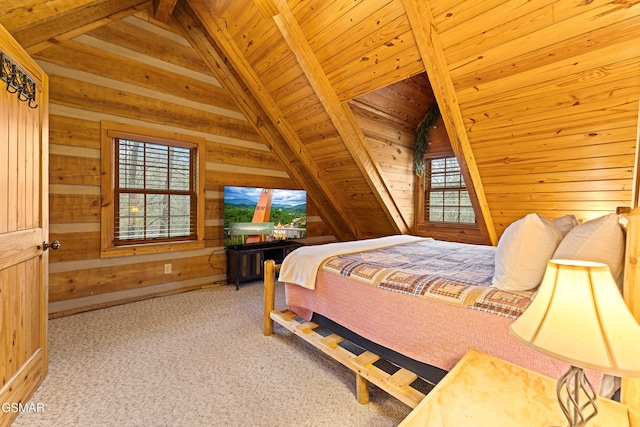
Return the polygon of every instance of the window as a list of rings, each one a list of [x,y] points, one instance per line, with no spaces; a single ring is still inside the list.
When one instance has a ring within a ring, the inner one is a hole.
[[[426,168],[424,188],[424,222],[475,223],[475,216],[469,195],[465,185],[457,159],[453,157],[426,159]]]
[[[131,253],[143,253],[203,247],[204,215],[204,173],[203,162],[204,140],[200,138],[112,123],[102,122],[103,190],[101,229],[102,256],[119,256]]]
[[[196,205],[197,198],[194,168],[197,156],[195,147],[190,148],[115,138],[115,179],[114,200],[115,204],[114,245],[195,239],[197,218]]]

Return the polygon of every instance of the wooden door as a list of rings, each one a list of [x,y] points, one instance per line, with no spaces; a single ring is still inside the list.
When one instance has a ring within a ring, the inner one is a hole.
[[[9,93],[17,89],[6,85],[7,72],[3,72],[0,82],[0,406],[0,426],[9,425],[26,403],[29,397],[47,374],[48,252],[43,244],[48,237],[48,78],[38,66],[17,43],[4,28],[0,25],[0,50],[6,59],[3,63],[3,70],[11,69],[12,64],[36,83],[35,102],[24,102],[25,94]]]

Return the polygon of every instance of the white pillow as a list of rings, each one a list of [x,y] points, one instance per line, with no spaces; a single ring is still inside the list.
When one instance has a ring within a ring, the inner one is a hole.
[[[577,219],[574,215],[566,215],[553,219],[552,221],[557,228],[558,228],[561,233],[563,237],[567,235],[569,231],[570,231],[574,228],[579,224]]]
[[[562,239],[562,234],[548,218],[537,214],[529,214],[508,226],[501,237],[497,246],[495,262],[495,271],[492,284],[499,289],[507,291],[521,291],[533,289],[539,285],[545,272],[547,264]]]
[[[622,273],[625,241],[624,234],[619,223],[617,214],[612,213],[591,220],[579,225],[570,231],[560,244],[553,255],[553,259],[561,259],[580,260],[605,263],[609,266],[614,279],[619,279]]]

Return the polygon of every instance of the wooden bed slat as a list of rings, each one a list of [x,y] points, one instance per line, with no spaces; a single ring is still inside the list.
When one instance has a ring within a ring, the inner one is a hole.
[[[356,374],[356,393],[357,401],[362,404],[368,403],[368,383],[370,382],[409,406],[414,408],[426,395],[406,383],[409,376],[409,371],[401,370],[392,375],[372,364],[381,357],[367,351],[358,356],[347,349],[336,344],[344,339],[335,333],[325,337],[315,331],[316,324],[312,322],[300,322],[294,318],[286,319],[284,313],[292,313],[274,310],[269,313],[270,318],[277,323],[322,351],[351,370]],[[269,280],[265,273],[265,287],[275,286],[275,279]]]
[[[356,357],[354,361],[357,364],[367,369],[369,369],[371,365],[380,359],[380,356],[377,355],[369,351],[365,351]]]
[[[344,341],[344,338],[336,334],[332,334],[330,335],[325,337],[321,340],[323,344],[324,344],[331,348],[336,348],[339,343]]]
[[[298,315],[295,313],[289,310],[286,310],[282,312],[281,315],[285,320],[289,321]]]
[[[305,334],[307,334],[311,333],[314,329],[318,327],[319,325],[313,322],[307,322],[299,324],[296,326],[296,330],[301,332]]]
[[[412,372],[406,369],[402,368],[392,375],[389,379],[390,382],[398,386],[403,388],[408,386],[416,380],[418,376]]]

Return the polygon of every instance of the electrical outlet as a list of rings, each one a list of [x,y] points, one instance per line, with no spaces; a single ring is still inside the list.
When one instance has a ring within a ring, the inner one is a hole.
[[[164,273],[166,274],[170,274],[172,271],[172,264],[168,263],[169,264],[164,264]]]

